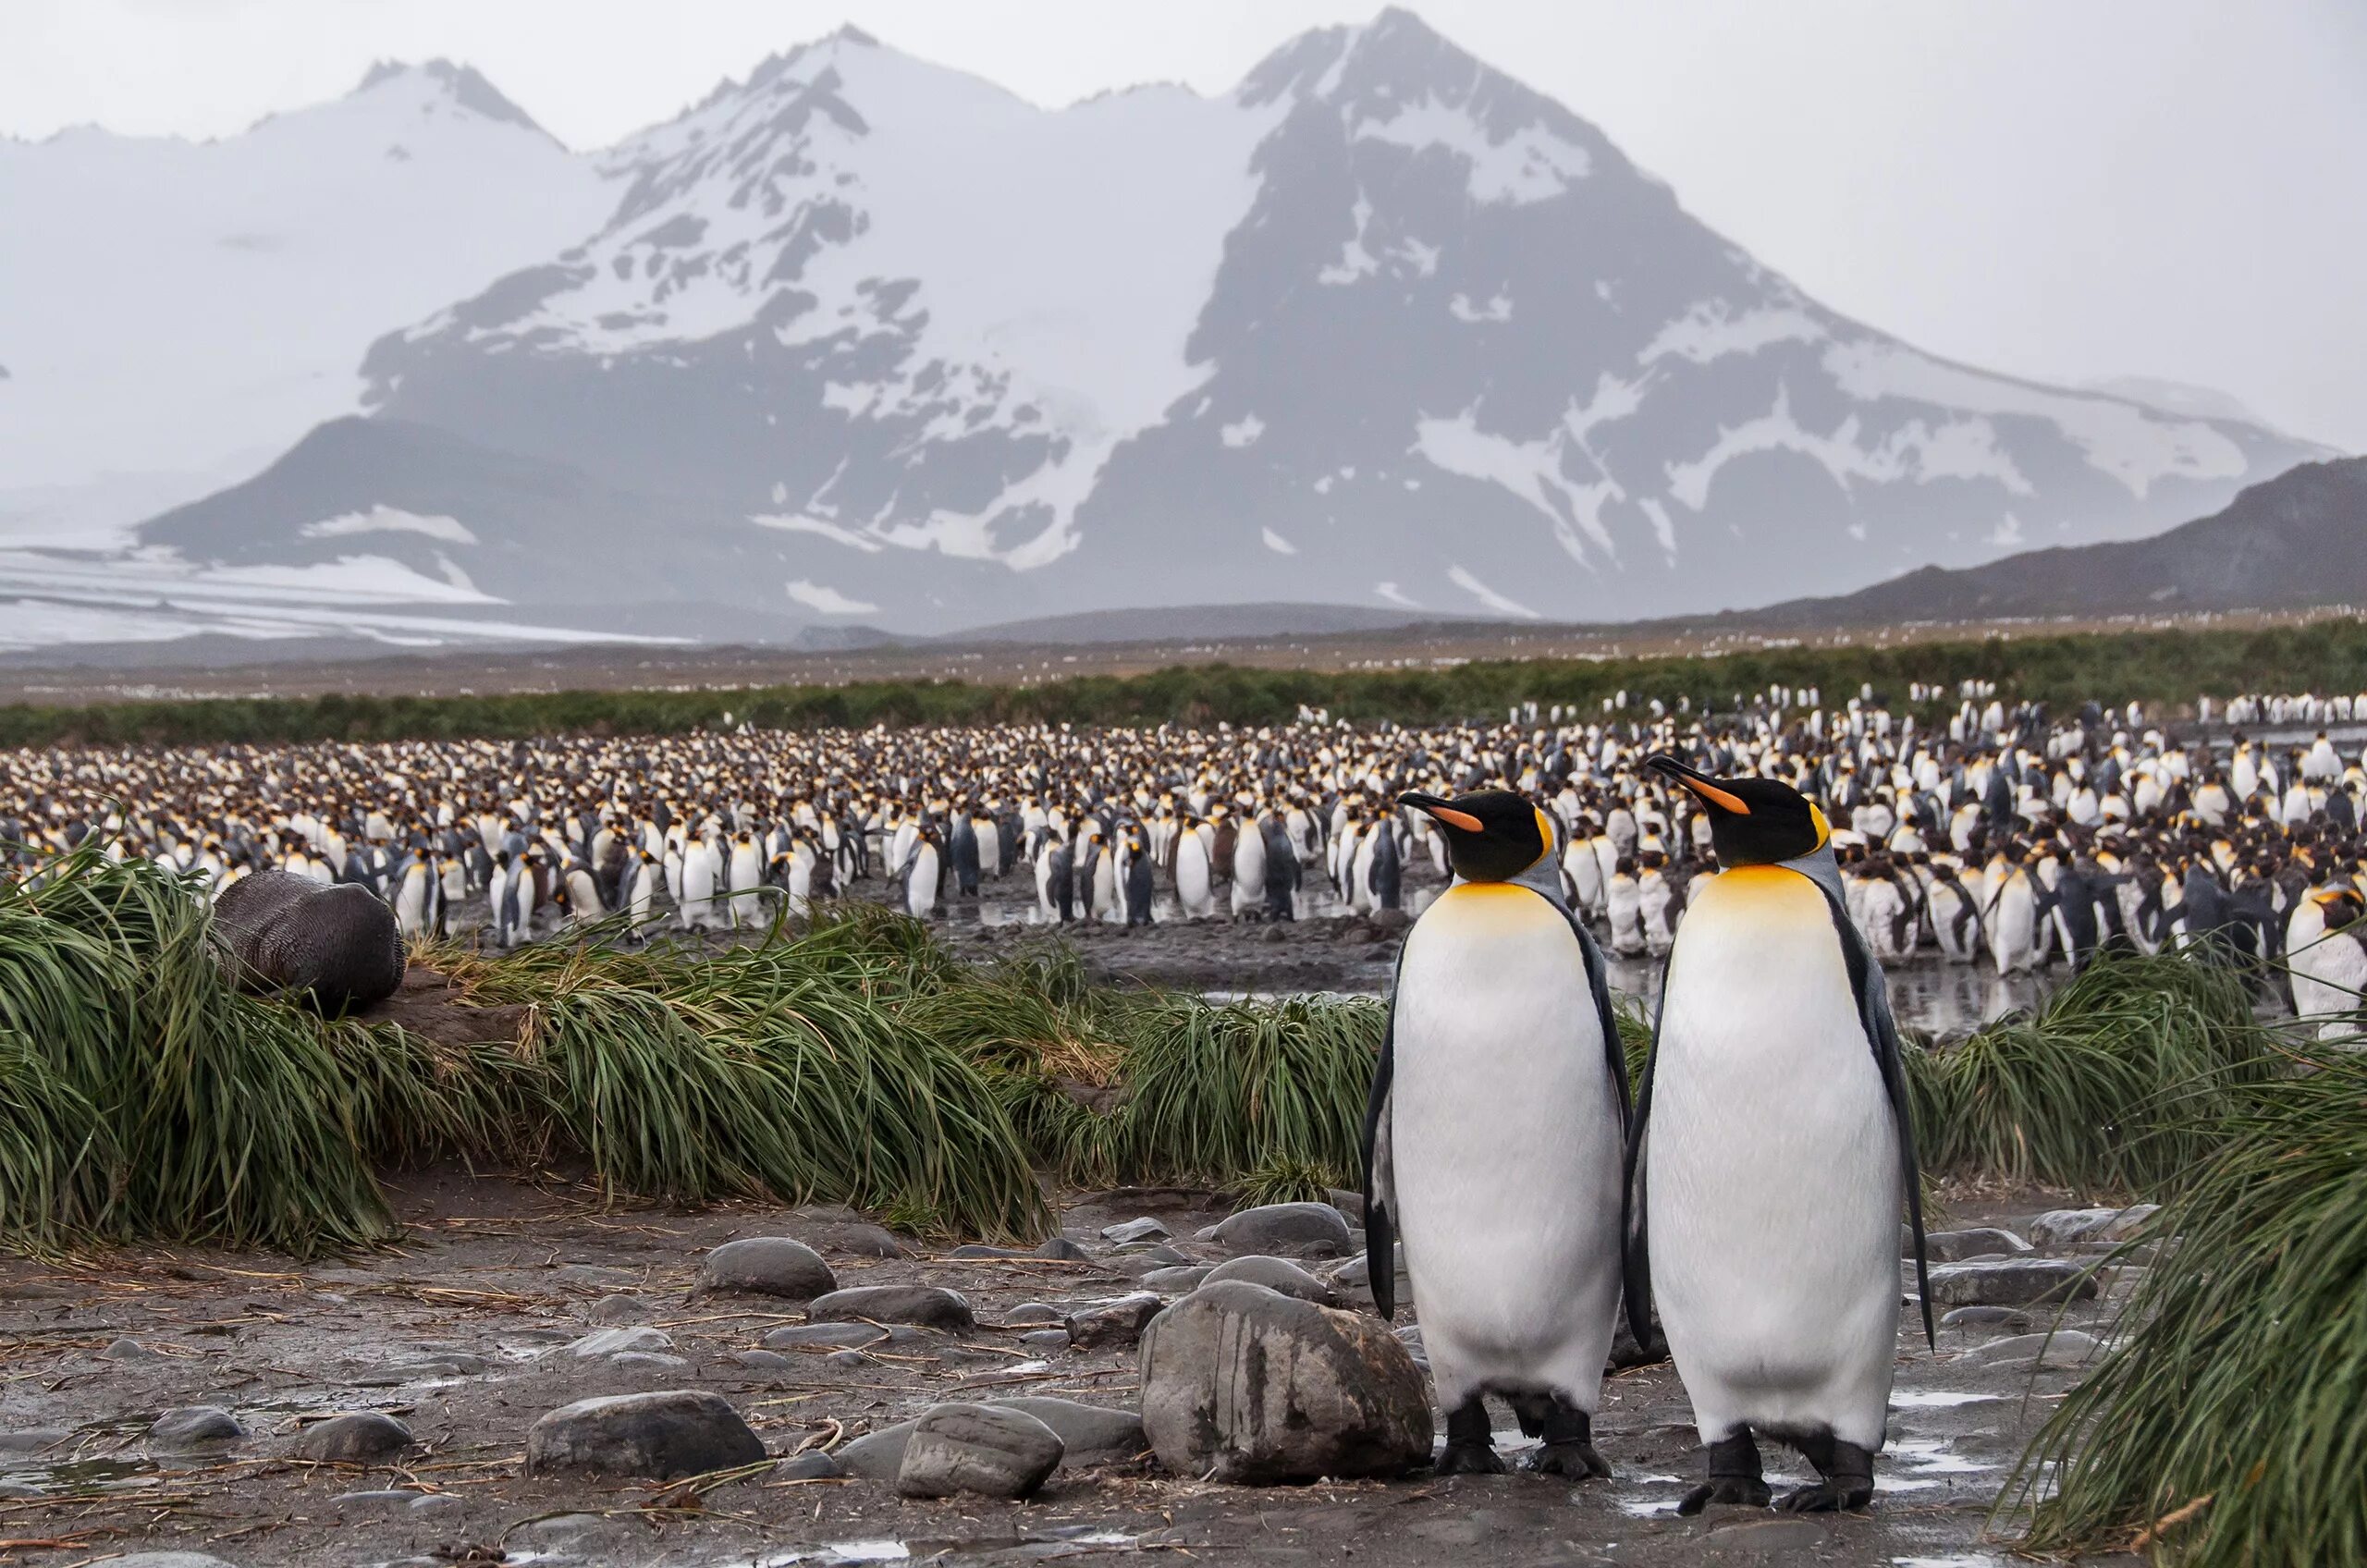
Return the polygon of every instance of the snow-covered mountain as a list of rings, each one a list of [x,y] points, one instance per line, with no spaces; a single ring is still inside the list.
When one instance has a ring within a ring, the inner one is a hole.
[[[704,604],[917,631],[1129,605],[1312,601],[1570,619],[1622,619],[1846,590],[1924,564],[1965,565],[2032,545],[2135,537],[2172,526],[2320,450],[2245,423],[2005,378],[1933,358],[1825,309],[1696,220],[1591,125],[1396,11],[1288,43],[1223,98],[1148,87],[1050,111],[847,31],[770,60],[675,120],[572,166],[564,181],[602,211],[484,288],[453,289],[355,357],[367,417],[324,426],[253,480],[156,517],[141,532],[150,551],[205,571],[366,571],[390,593],[461,594],[574,624],[592,607]]]
[[[0,138],[0,538],[103,543],[107,532],[257,472],[317,423],[361,407],[362,354],[372,341],[581,238],[614,208],[616,194],[594,165],[561,147],[473,70],[439,61],[418,67],[379,66],[345,99],[265,120],[240,136],[203,143],[76,129],[35,143]]]

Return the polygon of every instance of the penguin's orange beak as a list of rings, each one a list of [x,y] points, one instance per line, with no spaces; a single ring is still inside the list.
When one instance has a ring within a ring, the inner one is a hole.
[[[1399,803],[1421,811],[1446,825],[1463,831],[1478,834],[1485,833],[1484,824],[1476,816],[1453,807],[1443,801],[1429,795],[1411,792],[1399,796]]]
[[[1647,766],[1670,776],[1680,785],[1706,802],[1732,815],[1745,816],[1751,815],[1750,807],[1738,797],[1718,786],[1706,776],[1669,755],[1660,754],[1648,759]]]

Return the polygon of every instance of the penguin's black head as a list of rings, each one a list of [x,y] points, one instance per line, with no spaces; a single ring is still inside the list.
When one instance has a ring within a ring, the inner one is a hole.
[[[1772,778],[1713,779],[1667,753],[1649,757],[1647,766],[1666,776],[1698,800],[1710,816],[1714,851],[1721,864],[1727,867],[1780,864],[1810,854],[1831,843],[1831,828],[1819,808],[1792,787]]]
[[[1517,877],[1548,853],[1552,839],[1542,813],[1522,795],[1507,790],[1483,790],[1449,800],[1417,791],[1399,795],[1397,804],[1423,812],[1438,823],[1444,835],[1453,873],[1470,882],[1503,882]]]
[[[2312,898],[2321,909],[2324,928],[2328,931],[2345,930],[2361,917],[2362,907],[2367,905],[2359,893],[2348,888],[2328,888],[2313,894]]]

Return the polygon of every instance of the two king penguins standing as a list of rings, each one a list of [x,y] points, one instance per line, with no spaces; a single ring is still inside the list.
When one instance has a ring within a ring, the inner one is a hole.
[[[1796,1446],[1821,1477],[1781,1500],[1789,1511],[1863,1508],[1873,1496],[1872,1455],[1883,1446],[1900,1308],[1898,1219],[1903,1191],[1922,1279],[1923,1230],[1907,1092],[1883,974],[1847,915],[1826,819],[1797,790],[1772,779],[1715,780],[1665,755],[1650,763],[1692,794],[1709,815],[1721,873],[1690,906],[1667,964],[1653,1053],[1633,1103],[1599,947],[1563,901],[1550,823],[1511,790],[1401,798],[1444,831],[1457,881],[1421,915],[1404,942],[1367,1127],[1366,1195],[1369,1277],[1382,1316],[1394,1316],[1394,1243],[1401,1240],[1448,1437],[1440,1473],[1501,1473],[1483,1396],[1504,1398],[1539,1448],[1535,1468],[1574,1479],[1608,1475],[1591,1427],[1618,1312],[1647,1343],[1653,1296],[1704,1447],[1708,1476],[1679,1507],[1769,1503],[1757,1439]]]

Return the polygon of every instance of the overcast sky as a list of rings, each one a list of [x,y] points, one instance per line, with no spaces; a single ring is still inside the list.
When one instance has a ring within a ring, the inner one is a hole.
[[[1698,214],[1833,307],[1947,356],[2050,380],[2138,375],[2182,380],[2233,394],[2275,425],[2357,451],[2367,447],[2367,6],[2349,0],[1416,0],[1432,26],[1590,117]],[[674,112],[765,55],[851,21],[907,51],[978,73],[1048,105],[1154,79],[1222,92],[1274,45],[1306,27],[1369,18],[1375,6],[1312,0],[0,0],[0,133],[37,137],[79,122],[141,133],[229,134],[263,115],[347,92],[373,59],[448,56],[471,63],[566,142],[599,146]]]

